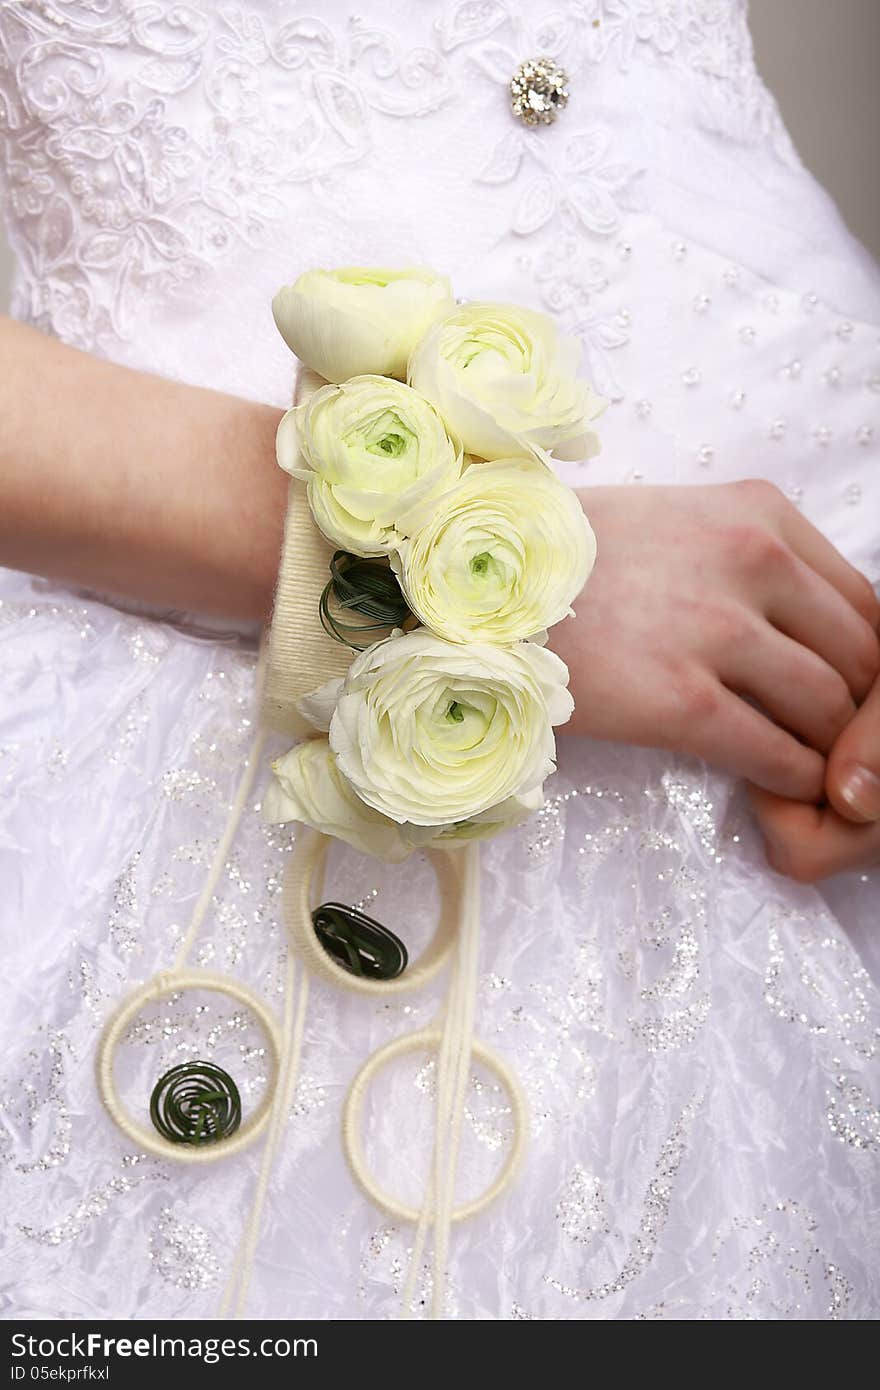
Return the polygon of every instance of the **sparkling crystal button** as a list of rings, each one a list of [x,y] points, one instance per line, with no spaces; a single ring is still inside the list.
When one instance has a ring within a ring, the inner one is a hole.
[[[567,75],[549,56],[524,61],[513,75],[509,88],[513,113],[527,125],[549,124],[555,121],[558,111],[567,105],[568,99]]]

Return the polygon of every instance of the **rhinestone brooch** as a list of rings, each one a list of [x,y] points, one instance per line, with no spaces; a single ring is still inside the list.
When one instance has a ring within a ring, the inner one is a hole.
[[[549,124],[555,121],[558,112],[568,104],[568,75],[548,56],[522,62],[510,81],[511,108],[514,114],[527,125]]]

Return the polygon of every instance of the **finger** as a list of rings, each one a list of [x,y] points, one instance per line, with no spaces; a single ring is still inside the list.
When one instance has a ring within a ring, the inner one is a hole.
[[[776,722],[803,739],[814,749],[827,754],[855,714],[856,708],[844,678],[817,654],[765,622],[753,622],[742,641],[731,644],[719,658],[719,674],[728,687],[755,700]]]
[[[773,579],[765,613],[770,622],[789,637],[814,652],[841,674],[856,701],[863,699],[874,681],[880,662],[880,649],[876,633],[868,622],[838,590],[798,557],[792,556],[785,574],[780,570]]]
[[[832,809],[799,804],[751,786],[749,792],[758,823],[765,837],[768,862],[779,872],[800,882],[813,883],[839,873],[865,868],[880,862],[880,824],[856,825],[839,817]]]
[[[880,678],[877,679],[862,705],[840,736],[831,752],[826,775],[826,791],[831,804],[840,815],[850,821],[863,822],[880,821]]]
[[[880,623],[880,604],[868,579],[842,556],[835,546],[794,507],[786,507],[781,523],[781,533],[797,556],[836,589],[875,631]]]
[[[818,752],[803,745],[789,733],[778,727],[734,693],[719,685],[707,694],[704,709],[689,720],[682,734],[684,750],[782,796],[802,801],[819,801],[823,788],[825,760]]]

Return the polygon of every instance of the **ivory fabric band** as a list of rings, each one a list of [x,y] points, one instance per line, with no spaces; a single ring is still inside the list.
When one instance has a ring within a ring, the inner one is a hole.
[[[267,664],[262,696],[262,723],[270,730],[296,738],[315,734],[313,726],[298,712],[297,700],[331,679],[344,676],[353,658],[350,650],[328,635],[321,624],[319,612],[320,598],[330,576],[329,564],[336,548],[320,532],[310,511],[306,483],[291,477],[289,488],[283,541],[267,645]],[[314,373],[299,366],[292,401],[298,406],[325,383]]]
[[[290,482],[283,543],[268,641],[267,667],[262,710],[263,724],[273,731],[295,737],[315,734],[313,726],[299,713],[296,703],[300,697],[332,679],[345,675],[353,654],[325,632],[319,617],[319,601],[330,576],[329,565],[335,548],[316,527],[309,508],[306,485],[293,477]]]

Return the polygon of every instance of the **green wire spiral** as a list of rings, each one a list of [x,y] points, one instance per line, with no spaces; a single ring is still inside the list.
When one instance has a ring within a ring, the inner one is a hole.
[[[211,1063],[202,1060],[177,1065],[162,1076],[153,1090],[150,1103],[150,1114],[153,1125],[162,1136],[173,1143],[199,1145],[213,1143],[229,1137],[239,1128],[242,1116],[240,1094],[234,1081],[228,1073]]]
[[[408,963],[408,954],[404,943],[382,924],[355,908],[336,902],[328,902],[312,910],[312,921],[315,933],[324,950],[335,962],[349,973],[365,978],[391,980],[403,973]]]
[[[322,593],[319,605],[320,618],[325,631],[336,640],[360,652],[396,627],[402,627],[411,614],[394,573],[386,562],[359,557],[343,550],[336,550],[330,562],[331,577]],[[374,621],[347,623],[330,611],[331,596],[340,608]],[[357,641],[358,637],[367,634],[367,641]]]

